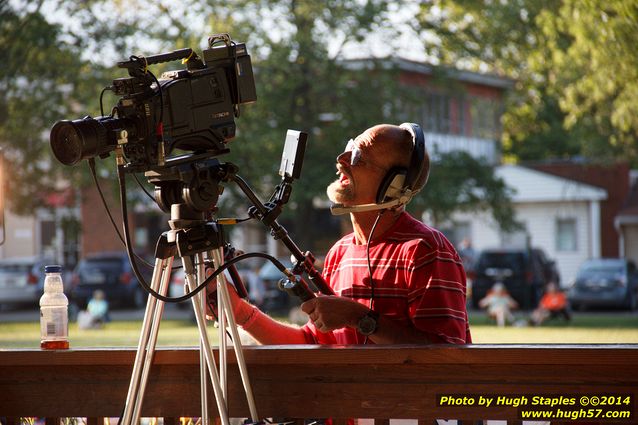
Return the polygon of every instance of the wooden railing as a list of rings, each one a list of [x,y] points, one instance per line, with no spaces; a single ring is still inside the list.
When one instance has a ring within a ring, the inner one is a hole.
[[[615,422],[638,423],[638,345],[530,345],[475,345],[467,346],[253,346],[244,349],[259,416],[283,418],[410,418],[428,420],[436,418],[520,420],[521,407],[529,407],[533,396],[575,398],[579,407],[580,397],[629,396],[631,403],[615,408],[630,411],[632,416]],[[96,418],[120,416],[124,405],[135,354],[134,349],[75,349],[63,351],[19,350],[0,350],[0,417],[13,424],[20,417],[88,417],[90,423],[96,423]],[[142,416],[171,418],[200,416],[199,381],[199,354],[196,348],[160,348],[156,353],[143,405]],[[231,417],[248,417],[248,409],[234,358],[229,355],[229,411]],[[518,406],[500,405],[480,406],[477,401],[479,397],[509,397],[516,402],[526,397],[528,405]],[[438,405],[442,396],[475,398],[474,404]],[[218,413],[213,399],[210,413]]]

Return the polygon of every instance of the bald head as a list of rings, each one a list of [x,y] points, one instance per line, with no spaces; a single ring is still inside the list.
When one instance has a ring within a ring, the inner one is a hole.
[[[357,139],[362,150],[368,151],[377,163],[386,165],[388,170],[393,167],[400,167],[407,168],[409,167],[414,145],[411,133],[406,129],[399,126],[388,124],[380,124],[372,127],[363,132]],[[423,162],[423,168],[415,183],[415,187],[419,191],[426,182],[429,171],[429,156],[426,149]]]

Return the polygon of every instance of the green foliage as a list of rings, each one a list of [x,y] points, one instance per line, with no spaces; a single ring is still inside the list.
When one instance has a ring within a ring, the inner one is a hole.
[[[495,176],[493,167],[461,151],[437,154],[437,160],[433,162],[428,183],[419,195],[413,199],[411,209],[426,209],[432,216],[436,224],[443,224],[455,211],[468,212],[490,211],[494,219],[503,231],[507,232],[519,229],[519,224],[516,220],[514,211],[510,199],[512,193],[503,180]]]
[[[636,34],[638,30],[638,6],[637,2],[617,0],[613,1],[592,0],[586,1],[564,0],[556,13],[545,10],[540,14],[537,21],[552,48],[549,59],[554,66],[556,77],[550,86],[559,100],[561,108],[566,112],[565,125],[568,129],[577,128],[583,120],[591,120],[588,124],[600,134],[605,136],[609,145],[622,155],[627,154],[633,161],[637,161],[636,138],[638,134],[638,105],[635,100],[638,93],[638,51],[636,47]],[[559,43],[566,39],[570,42],[563,44]]]
[[[504,116],[504,152],[513,159],[568,158],[579,155],[597,160],[619,158],[638,162],[635,139],[638,134],[638,117],[635,99],[638,92],[638,51],[635,47],[635,35],[638,28],[638,5],[633,1],[571,0],[548,2],[540,0],[521,0],[504,2],[468,0],[436,0],[421,5],[415,28],[425,41],[434,36],[437,42],[428,44],[428,52],[443,63],[454,63],[477,70],[488,70],[510,76],[517,81]]]
[[[14,211],[24,213],[41,206],[46,193],[54,190],[57,176],[63,168],[49,159],[48,131],[55,120],[80,113],[75,109],[82,108],[88,88],[92,91],[97,77],[80,57],[74,45],[68,44],[62,26],[51,23],[44,17],[41,2],[19,3],[23,9],[14,9],[6,3],[0,4],[0,59],[4,65],[0,70],[0,136],[7,159],[7,175],[12,176],[8,184],[9,203]],[[66,176],[73,178],[73,171]]]

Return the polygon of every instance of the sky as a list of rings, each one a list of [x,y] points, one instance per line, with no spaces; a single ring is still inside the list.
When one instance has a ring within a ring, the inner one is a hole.
[[[400,32],[399,36],[389,30],[379,30],[374,33],[363,43],[349,43],[339,52],[341,41],[345,35],[337,33],[330,35],[328,51],[334,57],[338,52],[343,59],[354,59],[364,57],[379,57],[396,56],[415,61],[427,61],[432,63],[435,59],[426,57],[421,38],[429,42],[436,43],[436,37],[422,34],[418,36],[405,24],[418,12],[419,4],[416,0],[399,8],[396,4],[390,6],[389,17],[393,30]],[[62,1],[56,0],[44,0],[42,7],[43,14],[51,21],[59,23],[76,33],[81,33],[82,27],[78,20],[70,19]],[[175,1],[163,1],[164,4],[170,5],[173,16],[183,16],[191,28],[201,27],[202,41],[200,46],[190,46],[196,49],[205,47],[210,30],[206,28],[205,19],[193,12],[182,8],[182,3]],[[135,2],[120,2],[114,0],[108,8],[94,6],[100,16],[107,16],[111,14],[119,19],[138,19],[132,17],[141,10],[135,7]],[[277,10],[273,8],[272,12],[264,16],[260,23],[276,39],[278,32],[282,37],[292,30],[281,17]],[[95,44],[93,49],[89,48],[84,59],[109,64],[122,60],[122,52],[98,50]],[[151,40],[142,40],[137,37],[132,44],[139,46],[140,52],[127,52],[126,56],[133,54],[151,55],[162,51],[160,44]],[[19,10],[34,10],[36,2],[25,0],[8,0]],[[166,27],[167,32],[171,31],[170,22],[154,19],[149,24]],[[139,19],[145,20],[143,13]],[[250,51],[250,40],[248,46]]]

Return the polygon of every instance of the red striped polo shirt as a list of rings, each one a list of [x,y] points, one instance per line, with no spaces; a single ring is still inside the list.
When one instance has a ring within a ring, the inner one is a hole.
[[[371,286],[367,265],[366,245],[356,245],[354,234],[346,235],[333,246],[326,257],[323,272],[324,277],[337,295],[352,298],[367,306],[373,293],[373,309],[379,313],[406,326],[412,326],[428,335],[433,342],[462,344],[471,342],[466,306],[466,280],[462,262],[453,246],[441,232],[426,225],[404,212],[390,229],[382,237],[370,242],[370,257],[374,286]],[[308,343],[335,344],[363,344],[364,337],[348,327],[325,333],[318,331],[310,320],[303,328]]]

